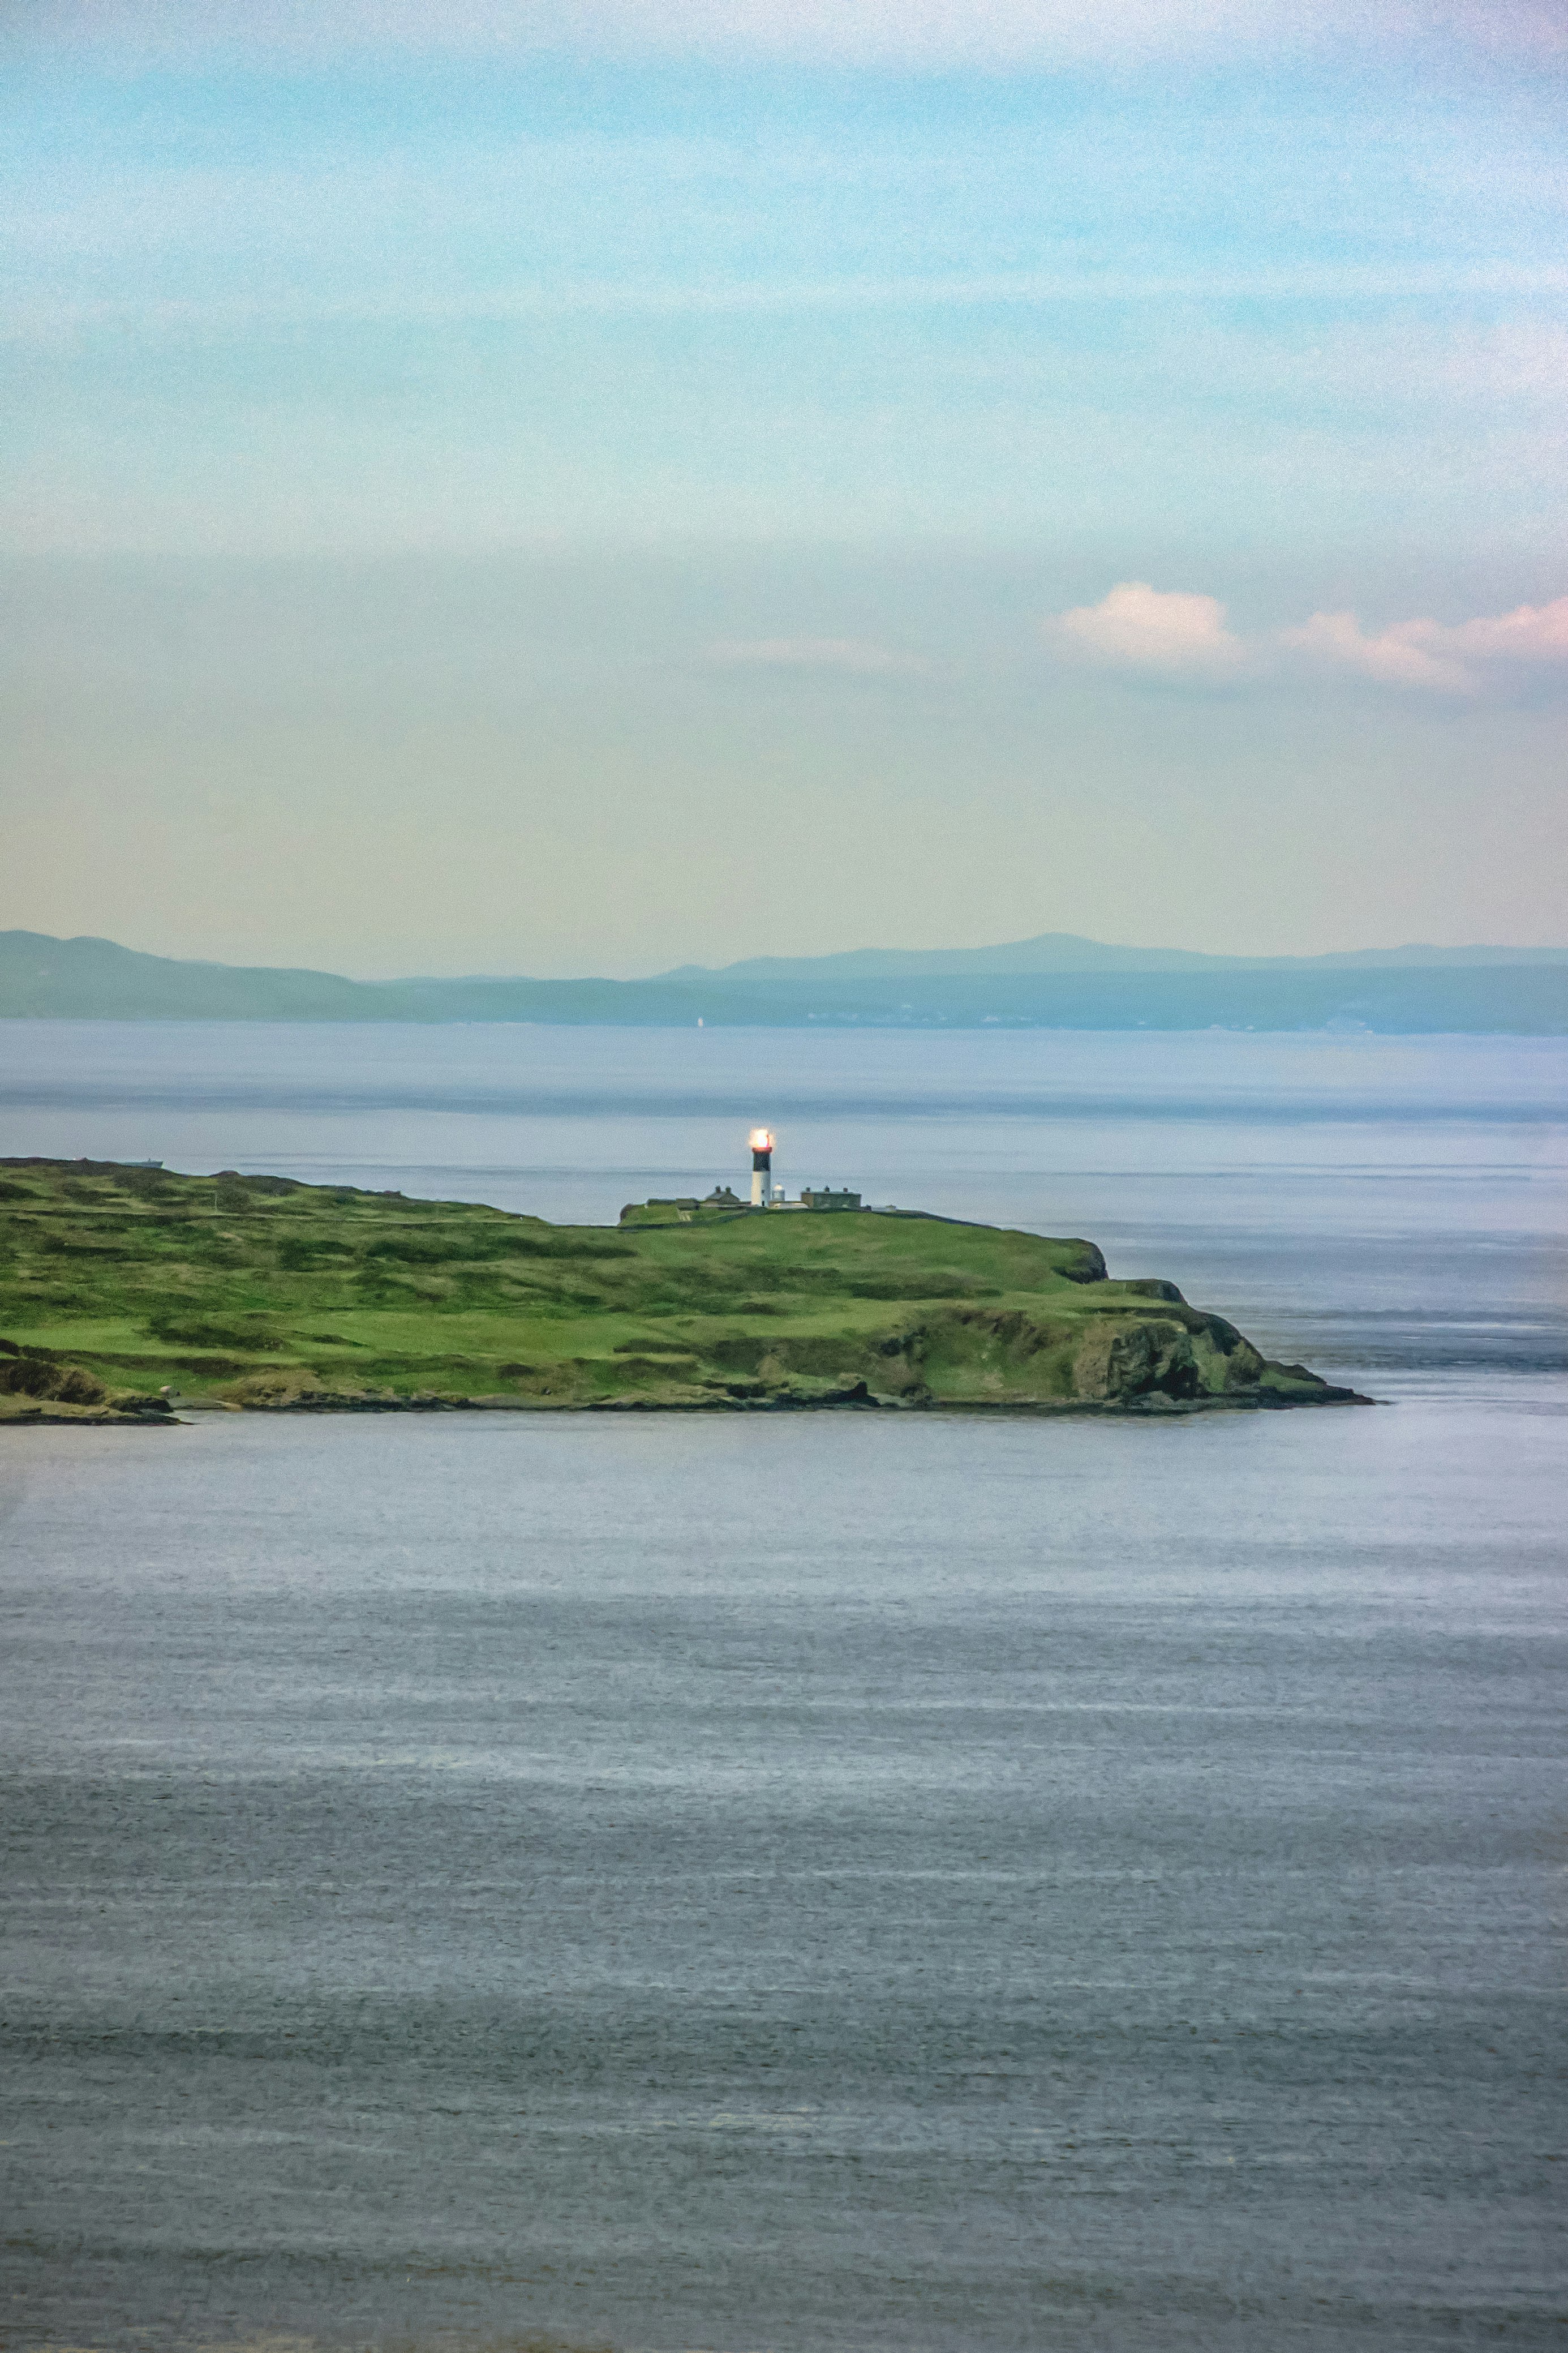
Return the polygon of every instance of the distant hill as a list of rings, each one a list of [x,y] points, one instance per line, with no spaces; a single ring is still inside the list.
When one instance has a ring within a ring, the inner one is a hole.
[[[860,951],[816,959],[752,959],[716,971],[690,965],[646,981],[414,978],[374,984],[307,969],[249,967],[152,956],[102,939],[0,932],[0,1018],[386,1022],[505,1021],[574,1025],[948,1028],[1364,1029],[1411,1034],[1454,1031],[1568,1035],[1568,949],[1405,947],[1305,958],[1231,958],[1184,951],[1120,948],[1061,934],[977,951]]]
[[[620,999],[642,983],[423,980],[367,983],[310,969],[242,966],[158,957],[93,937],[58,939],[28,932],[0,933],[0,1018],[423,1021],[480,1019],[613,1021],[638,1017],[616,1010]]]
[[[1092,972],[1166,973],[1206,971],[1282,970],[1303,971],[1457,968],[1472,966],[1568,965],[1568,948],[1446,947],[1415,944],[1389,949],[1339,952],[1309,957],[1243,957],[1171,948],[1137,948],[1104,944],[1076,934],[1050,933],[1016,942],[969,950],[857,950],[806,959],[753,958],[712,970],[689,965],[661,976],[669,981],[720,977],[733,981],[1024,976]]]

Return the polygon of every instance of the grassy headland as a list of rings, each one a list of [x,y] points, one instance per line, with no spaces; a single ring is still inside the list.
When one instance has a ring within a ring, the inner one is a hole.
[[[489,1208],[231,1174],[198,1178],[148,1166],[0,1160],[0,1419],[97,1419],[165,1415],[164,1388],[186,1402],[267,1409],[763,1407],[858,1404],[1163,1410],[1349,1401],[1303,1368],[1269,1363],[1223,1318],[1189,1307],[1171,1283],[1110,1281],[1093,1244],[896,1213],[681,1212],[657,1203],[627,1209],[619,1228],[560,1227]]]

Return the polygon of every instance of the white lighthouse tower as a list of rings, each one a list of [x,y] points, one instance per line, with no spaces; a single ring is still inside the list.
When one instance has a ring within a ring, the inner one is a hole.
[[[765,1128],[757,1128],[750,1133],[752,1165],[751,1203],[753,1208],[768,1208],[773,1203],[772,1153],[774,1142],[773,1134]]]

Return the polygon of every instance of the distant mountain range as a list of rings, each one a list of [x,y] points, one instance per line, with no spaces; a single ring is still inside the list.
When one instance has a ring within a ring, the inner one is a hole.
[[[669,982],[721,977],[729,981],[890,978],[922,976],[978,977],[1124,972],[1169,974],[1197,971],[1282,970],[1302,971],[1460,968],[1472,966],[1568,965],[1568,949],[1413,944],[1388,949],[1340,952],[1308,957],[1240,957],[1168,948],[1138,948],[1103,944],[1074,934],[1048,933],[1018,942],[970,950],[858,950],[806,959],[754,958],[715,969],[685,965],[659,977]]]
[[[471,978],[362,982],[312,970],[241,966],[155,957],[102,939],[0,932],[0,1018],[207,1020],[510,1021],[580,1025],[815,1027],[1349,1029],[1413,1034],[1448,1031],[1568,1035],[1568,948],[1409,946],[1305,957],[1252,958],[1113,946],[1063,933],[975,950],[860,951],[809,959],[754,958],[716,970],[689,965],[647,980]]]

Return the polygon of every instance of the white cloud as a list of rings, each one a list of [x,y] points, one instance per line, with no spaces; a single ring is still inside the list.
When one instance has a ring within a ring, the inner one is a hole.
[[[1560,669],[1568,678],[1568,597],[1448,625],[1419,617],[1369,632],[1352,611],[1315,612],[1302,624],[1248,639],[1230,631],[1226,607],[1212,596],[1193,592],[1162,592],[1142,582],[1122,582],[1098,603],[1052,616],[1044,628],[1047,646],[1065,659],[1164,679],[1218,680],[1278,668],[1280,656],[1301,658],[1319,670],[1355,674],[1382,685],[1454,695],[1479,694],[1525,666]]]
[[[1234,674],[1246,659],[1246,648],[1226,628],[1226,607],[1210,595],[1187,592],[1161,592],[1143,581],[1116,585],[1098,605],[1073,608],[1056,617],[1047,625],[1047,640],[1072,658],[1102,666],[1163,676],[1215,679]]]
[[[707,659],[721,666],[797,670],[833,670],[865,676],[907,673],[925,667],[917,659],[877,644],[852,638],[804,638],[718,642],[707,648]]]
[[[1477,618],[1436,633],[1457,652],[1484,659],[1516,659],[1538,662],[1568,662],[1568,596],[1541,607],[1521,606],[1506,615]],[[1436,630],[1435,623],[1420,622],[1405,625],[1412,629]]]
[[[1432,653],[1407,635],[1408,630],[1432,625],[1414,624],[1396,625],[1373,637],[1363,631],[1354,613],[1319,613],[1300,627],[1279,631],[1279,642],[1289,650],[1300,652],[1321,666],[1351,670],[1384,684],[1461,692],[1472,691],[1475,681],[1463,667]]]
[[[1451,627],[1423,617],[1394,624],[1373,635],[1364,631],[1353,613],[1315,613],[1302,627],[1279,632],[1279,642],[1327,666],[1351,670],[1383,683],[1454,693],[1476,693],[1486,685],[1489,664],[1568,665],[1568,596],[1541,607],[1522,606],[1505,615],[1478,617]]]

